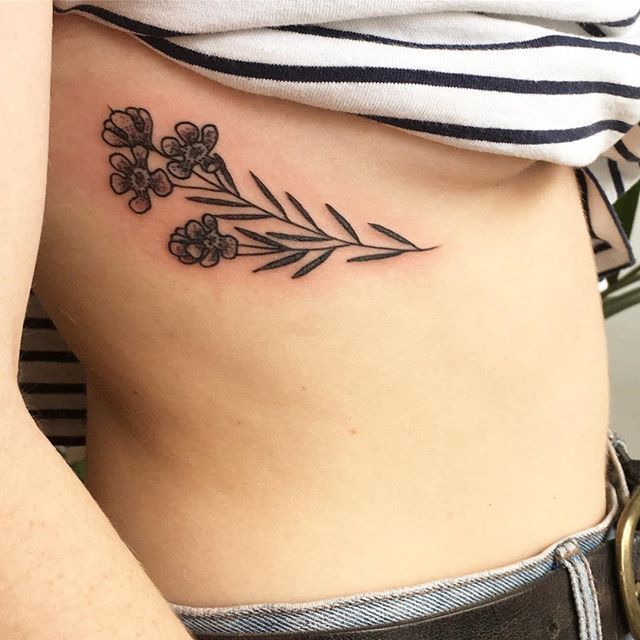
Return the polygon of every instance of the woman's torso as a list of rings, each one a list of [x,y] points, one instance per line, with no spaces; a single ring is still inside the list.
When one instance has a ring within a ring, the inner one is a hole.
[[[300,600],[399,586],[501,565],[532,554],[563,535],[597,522],[604,512],[604,476],[607,405],[606,351],[591,248],[572,168],[456,149],[413,137],[363,119],[236,92],[174,66],[123,35],[72,17],[55,27],[51,155],[47,211],[36,277],[36,291],[88,371],[88,487],[168,599],[193,606]],[[154,199],[151,211],[138,216],[109,187],[109,147],[99,136],[109,108],[144,107],[153,115],[155,135],[172,135],[176,122],[214,123],[221,134],[217,145],[241,192],[268,206],[248,171],[253,171],[283,201],[288,190],[337,234],[345,231],[327,217],[326,201],[339,209],[362,237],[371,237],[371,222],[387,226],[422,246],[439,245],[434,251],[350,264],[335,256],[304,278],[290,279],[293,266],[253,273],[260,259],[228,260],[211,269],[181,264],[167,250],[167,233],[207,210],[178,194]]]

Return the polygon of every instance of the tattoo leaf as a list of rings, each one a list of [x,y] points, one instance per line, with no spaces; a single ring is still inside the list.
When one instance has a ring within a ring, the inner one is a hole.
[[[399,234],[381,225],[374,223],[369,223],[370,226],[380,233],[393,239],[401,243],[409,245],[413,247],[418,248],[415,244],[411,242]]]
[[[298,278],[304,276],[317,267],[321,265],[324,261],[328,259],[335,249],[336,248],[331,248],[326,251],[305,265],[300,269],[293,274],[291,278]]]
[[[186,198],[187,200],[199,203],[212,205],[216,205],[236,207],[244,207],[251,206],[244,202],[239,202],[231,200],[227,200],[216,198],[212,198],[197,196],[191,196]]]
[[[246,229],[239,227],[234,227],[237,231],[252,239],[263,243],[276,248],[285,249],[288,248],[276,241],[268,237],[248,229]]]
[[[233,193],[237,196],[239,196],[239,192],[235,183],[223,160],[221,165],[218,170],[219,175],[220,173],[221,180],[231,191]]]
[[[309,213],[306,209],[294,196],[287,192],[285,193],[290,202],[306,221],[310,223],[318,232],[324,236],[326,235],[315,222]]]
[[[360,243],[360,240],[357,234],[349,222],[333,207],[329,204],[324,204],[328,210],[338,222],[349,234],[356,242]]]
[[[267,232],[267,235],[280,239],[304,242],[309,242],[314,241],[323,242],[327,240],[326,238],[322,237],[302,235],[291,234],[276,232]]]
[[[307,253],[307,251],[300,251],[293,253],[278,259],[265,264],[260,267],[253,269],[253,272],[257,272],[281,267],[296,262],[304,257]]]
[[[258,187],[263,194],[270,202],[281,214],[285,220],[289,220],[283,207],[276,198],[273,194],[259,178],[251,171],[250,174],[256,183]]]
[[[383,259],[393,257],[401,254],[406,252],[403,250],[395,250],[387,253],[371,254],[360,256],[355,257],[347,259],[347,262],[362,262],[366,261]]]

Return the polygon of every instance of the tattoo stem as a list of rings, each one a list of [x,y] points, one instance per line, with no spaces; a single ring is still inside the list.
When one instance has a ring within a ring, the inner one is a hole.
[[[228,193],[219,189],[213,189],[209,187],[201,187],[190,185],[175,184],[174,182],[173,186],[174,188],[189,189],[205,191],[219,193],[221,192]]]

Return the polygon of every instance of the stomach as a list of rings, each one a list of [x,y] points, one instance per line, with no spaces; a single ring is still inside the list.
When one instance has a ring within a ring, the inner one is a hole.
[[[500,566],[533,555],[558,538],[597,523],[604,514],[608,392],[605,339],[592,251],[572,168],[462,149],[419,138],[364,119],[232,90],[166,61],[124,35],[68,15],[55,24],[50,172],[46,213],[35,283],[38,296],[88,371],[87,487],[165,596],[172,602],[197,606],[308,600],[408,585]],[[148,112],[154,127],[141,152],[101,137],[105,123],[130,106]],[[195,124],[201,149],[180,122]],[[125,155],[142,173],[116,159],[113,154]],[[292,276],[321,256],[325,257],[301,275]],[[255,271],[284,257],[282,264]]]

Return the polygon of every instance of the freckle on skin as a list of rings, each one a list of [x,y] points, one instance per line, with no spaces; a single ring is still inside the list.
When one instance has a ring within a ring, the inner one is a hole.
[[[357,434],[357,430],[352,428],[351,430],[350,428],[350,433],[353,434]]]

